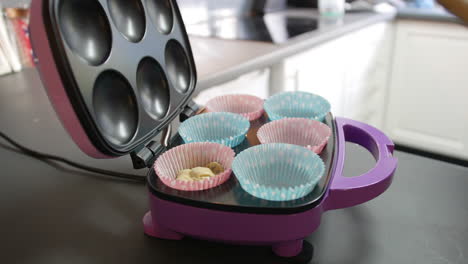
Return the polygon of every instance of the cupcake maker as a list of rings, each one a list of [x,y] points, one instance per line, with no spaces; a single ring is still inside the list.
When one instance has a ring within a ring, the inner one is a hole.
[[[196,85],[196,71],[188,38],[176,2],[172,0],[32,0],[30,30],[39,71],[50,100],[68,133],[84,153],[96,158],[113,158],[131,154],[135,169],[150,167],[161,153],[182,142],[180,135],[171,132],[171,123],[186,119],[196,114],[199,108],[190,100]],[[181,239],[185,236],[201,239],[227,243],[251,245],[269,245],[278,256],[292,258],[305,254],[305,261],[311,258],[311,252],[302,246],[311,247],[302,241],[319,227],[321,214],[329,210],[349,207],[369,201],[384,192],[390,185],[398,161],[392,156],[393,144],[383,133],[368,125],[344,118],[334,118],[329,112],[323,121],[334,131],[320,156],[325,163],[325,174],[311,193],[299,199],[288,201],[268,201],[250,195],[242,189],[234,174],[218,187],[202,191],[181,191],[165,186],[152,169],[147,173],[150,211],[143,217],[144,232],[150,236],[166,239]],[[377,161],[375,167],[361,176],[348,178],[342,176],[346,141],[360,144],[371,152]],[[236,153],[259,142],[248,133],[249,138],[235,148]],[[251,131],[255,131],[266,117],[251,122]]]

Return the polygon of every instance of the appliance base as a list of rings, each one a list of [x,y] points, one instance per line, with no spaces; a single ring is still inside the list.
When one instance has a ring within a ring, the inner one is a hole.
[[[273,253],[287,263],[308,263],[312,260],[314,251],[313,245],[305,240],[300,239],[278,243],[271,245]],[[150,210],[144,215],[143,219],[144,231],[146,235],[157,238],[161,239],[172,240],[180,240],[184,238],[184,235],[181,234],[163,227],[155,223],[152,218]]]
[[[156,224],[152,219],[151,212],[148,212],[143,216],[144,233],[149,236],[158,238],[162,239],[173,240],[179,240],[183,239],[183,235],[173,231],[160,226],[160,225]]]
[[[397,165],[397,160],[393,155],[394,146],[392,141],[380,131],[375,128],[360,122],[343,118],[336,118],[337,136],[338,143],[336,150],[336,158],[328,187],[316,206],[303,211],[285,214],[241,212],[228,206],[218,209],[191,205],[183,200],[178,201],[172,197],[159,197],[160,193],[154,192],[154,188],[149,184],[149,199],[150,211],[145,216],[143,220],[145,232],[150,236],[168,239],[181,239],[186,236],[204,240],[245,245],[256,245],[271,246],[274,253],[278,256],[286,259],[290,263],[304,263],[299,260],[312,259],[312,250],[303,239],[313,233],[320,225],[321,215],[326,211],[350,207],[361,204],[373,199],[383,193],[391,184]],[[345,160],[345,142],[350,142],[358,144],[367,149],[376,159],[376,166],[369,171],[359,176],[351,177],[343,177],[343,171]],[[150,179],[156,176],[149,174]]]

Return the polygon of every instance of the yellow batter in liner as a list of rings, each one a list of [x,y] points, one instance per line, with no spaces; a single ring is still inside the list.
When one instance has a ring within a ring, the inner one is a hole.
[[[211,162],[206,165],[206,167],[197,167],[190,169],[184,169],[179,171],[176,178],[177,180],[188,181],[197,181],[212,177],[224,171],[224,169],[222,165],[217,162]]]

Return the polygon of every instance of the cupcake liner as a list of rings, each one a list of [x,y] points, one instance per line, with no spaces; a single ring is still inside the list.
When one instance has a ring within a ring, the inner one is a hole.
[[[232,95],[225,95],[216,97],[210,100],[206,104],[206,110],[209,112],[229,112],[241,115],[248,119],[251,121],[255,120],[259,118],[263,115],[264,111],[263,105],[264,103],[263,99],[252,95],[230,94]]]
[[[175,189],[187,191],[195,191],[204,190],[218,186],[228,180],[232,172],[231,166],[235,155],[234,151],[230,148],[222,144],[204,142],[206,143],[192,143],[178,146],[169,150],[160,156],[156,161],[154,165],[154,170],[163,183],[168,186]],[[223,172],[212,177],[198,181],[189,181],[177,180],[176,177],[179,171],[185,169],[191,169],[200,166],[205,166],[209,163],[215,161],[219,163],[226,169]]]
[[[201,114],[190,118],[181,124],[178,131],[185,143],[200,142],[211,142],[223,144],[230,147],[235,147],[245,140],[246,135],[250,127],[250,124],[248,120],[240,115],[231,113],[212,112],[210,113]]]
[[[264,102],[264,107],[271,121],[289,117],[292,118],[305,118],[317,120],[323,122],[324,119],[331,107],[329,102],[321,96],[310,93],[297,91],[295,92],[285,92],[274,95]]]
[[[262,126],[257,132],[257,136],[261,144],[276,143],[284,143],[297,145],[305,147],[319,155],[327,143],[332,131],[327,125],[315,120],[302,118],[284,118],[284,119],[273,121]]]
[[[259,145],[248,149],[238,154],[233,163],[233,170],[243,189],[250,194],[256,197],[267,200],[276,201],[284,201],[297,199],[305,196],[313,190],[323,175],[325,170],[324,164],[318,155],[302,147],[289,144],[273,143],[269,144]]]
[[[189,191],[185,191],[181,192],[181,191],[163,184],[159,187],[161,191],[167,194],[175,196],[183,197],[183,198],[199,200],[200,199],[207,200],[211,200],[219,198],[221,194],[222,195],[228,192],[233,189],[237,182],[229,177],[225,182],[218,185],[219,186],[214,186],[208,189],[197,191],[198,190]]]

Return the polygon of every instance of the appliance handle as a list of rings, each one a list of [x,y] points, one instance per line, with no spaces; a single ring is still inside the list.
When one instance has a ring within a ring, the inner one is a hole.
[[[336,117],[336,122],[338,149],[335,153],[337,160],[327,196],[325,202],[325,210],[339,209],[354,206],[368,201],[378,196],[386,190],[390,185],[398,163],[397,158],[393,157],[394,144],[383,132],[371,126],[364,123],[344,118]],[[345,142],[351,142],[362,146],[372,153],[376,161],[375,167],[360,176],[352,177],[343,177],[343,170],[345,159]]]

